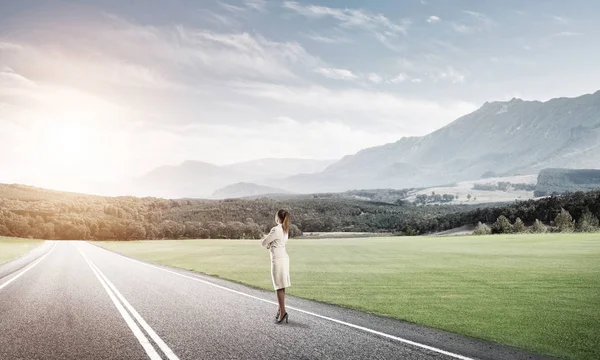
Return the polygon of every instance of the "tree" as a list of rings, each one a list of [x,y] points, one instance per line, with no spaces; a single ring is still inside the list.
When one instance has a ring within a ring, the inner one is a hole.
[[[514,232],[514,228],[510,221],[504,215],[500,215],[492,227],[492,233],[497,234],[509,234]]]
[[[516,233],[523,233],[527,230],[525,225],[521,219],[519,218],[517,218],[513,226],[513,232]]]
[[[594,232],[598,231],[599,225],[599,221],[587,208],[579,219],[577,223],[577,231],[582,232]]]
[[[535,233],[546,233],[547,231],[547,227],[538,219],[536,219],[533,226],[532,231]]]
[[[478,222],[473,234],[476,235],[486,235],[491,234],[492,231],[491,231],[490,227],[485,224]]]
[[[472,197],[472,196],[473,195],[469,194],[468,193],[467,198],[469,202],[470,200]]]
[[[575,227],[575,223],[572,218],[572,217],[569,212],[562,208],[560,212],[556,217],[554,222],[560,232],[573,232]]]
[[[418,234],[419,233],[412,228],[413,227],[406,225],[408,226],[405,226],[402,232],[402,235],[405,236],[417,236]]]

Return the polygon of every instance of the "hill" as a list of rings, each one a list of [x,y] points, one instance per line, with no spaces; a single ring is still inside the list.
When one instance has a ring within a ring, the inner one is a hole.
[[[570,192],[594,190],[600,189],[600,170],[590,169],[544,169],[539,173],[538,182],[535,191],[535,196],[546,196],[554,194],[561,194],[566,192]]]
[[[600,91],[574,98],[557,98],[545,102],[514,99],[506,102],[487,102],[479,109],[426,136],[403,138],[394,143],[363,150],[354,155],[347,156],[318,174],[295,176],[286,179],[279,184],[293,191],[304,192],[341,191],[360,188],[393,188],[426,187],[481,178],[482,174],[492,171],[499,176],[511,176],[521,174],[537,174],[541,169],[555,167],[582,168],[595,167],[600,161]]]
[[[198,161],[186,161],[179,165],[173,166],[162,166],[133,181],[129,193],[138,196],[149,196],[169,198],[209,198],[217,190],[225,186],[242,182],[261,182],[262,180],[286,177],[297,174],[302,174],[321,171],[331,164],[334,160],[279,159],[262,159],[253,161],[220,166]],[[275,184],[270,187],[278,188],[277,181],[271,181]]]
[[[271,187],[258,185],[253,183],[240,182],[240,183],[233,184],[217,190],[212,194],[212,198],[216,199],[239,198],[262,196],[269,196],[267,195],[276,196],[281,195],[290,194],[288,191]]]

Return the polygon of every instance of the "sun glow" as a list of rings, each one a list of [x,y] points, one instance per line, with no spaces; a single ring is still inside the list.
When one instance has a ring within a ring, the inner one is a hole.
[[[90,187],[94,184],[113,180],[120,175],[119,170],[126,167],[123,161],[125,150],[119,136],[123,129],[118,127],[119,121],[118,114],[100,104],[87,102],[76,106],[67,107],[63,106],[58,110],[46,113],[38,112],[29,119],[30,126],[23,144],[23,151],[19,156],[23,161],[23,168],[29,169],[28,176],[38,178],[37,183],[41,186],[64,190],[87,192],[95,191]]]

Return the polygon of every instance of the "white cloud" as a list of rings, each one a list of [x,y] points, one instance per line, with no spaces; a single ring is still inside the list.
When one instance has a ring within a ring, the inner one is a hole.
[[[440,21],[441,19],[440,17],[433,15],[434,16],[430,16],[426,21],[429,23],[435,23]]]
[[[556,33],[552,36],[561,37],[567,37],[580,36],[584,35],[583,33],[579,32],[565,31],[560,32]]]
[[[439,69],[432,70],[430,74],[430,77],[434,82],[446,80],[454,84],[461,83],[465,82],[466,76],[465,74],[459,71],[451,66],[446,66],[446,67]]]
[[[462,102],[444,103],[404,98],[393,93],[374,91],[369,91],[353,88],[334,90],[317,85],[304,87],[290,86],[262,83],[238,82],[233,85],[238,93],[261,99],[267,99],[277,103],[285,103],[291,105],[296,111],[313,118],[332,118],[347,119],[346,124],[357,128],[382,129],[398,133],[403,132],[407,135],[420,135],[436,129],[446,124],[450,121],[475,109],[474,105]],[[402,114],[403,122],[398,121],[398,114]],[[416,84],[421,79],[412,79]],[[413,122],[419,118],[419,123]]]
[[[376,84],[380,84],[383,80],[383,78],[379,75],[375,73],[372,73],[368,74],[368,80],[373,83]]]
[[[404,82],[408,79],[408,76],[406,74],[402,73],[401,73],[396,76],[390,79],[389,82],[393,84],[398,84]]]
[[[479,12],[471,11],[463,11],[463,13],[468,15],[468,19],[465,19],[465,22],[460,23],[456,22],[452,23],[452,27],[456,32],[464,34],[469,34],[477,32],[488,31],[495,27],[496,23],[491,18],[484,14]]]
[[[336,44],[349,43],[353,41],[346,37],[336,36],[327,36],[313,33],[311,34],[305,34],[305,38],[306,37],[314,41],[329,44]]]
[[[316,72],[326,77],[331,79],[342,80],[354,80],[358,77],[351,71],[346,69],[330,68],[319,68],[314,70]]]
[[[422,80],[419,78],[415,78],[410,81],[413,83],[422,83]]]
[[[459,33],[467,34],[473,32],[474,30],[474,28],[466,25],[464,24],[457,23],[453,23],[452,26],[455,31]]]
[[[244,2],[246,7],[260,12],[267,12],[267,1],[265,0],[245,0]]]
[[[564,16],[550,16],[551,19],[556,23],[560,25],[568,25],[573,21],[569,18]]]
[[[309,18],[332,18],[338,21],[340,27],[351,29],[360,29],[368,32],[372,34],[380,41],[389,48],[395,49],[393,44],[391,44],[389,39],[396,37],[401,34],[406,36],[410,21],[404,20],[398,23],[391,20],[381,13],[373,13],[364,9],[344,8],[335,8],[313,5],[303,5],[293,1],[285,1],[283,5],[286,9],[296,12],[296,13]]]
[[[218,2],[219,6],[223,8],[225,10],[234,13],[238,13],[245,12],[246,10],[246,8],[230,4],[225,2],[219,1]]]
[[[241,23],[233,17],[224,15],[220,13],[207,9],[202,9],[197,12],[202,16],[203,20],[205,20],[215,25],[230,28],[239,28],[241,25]]]

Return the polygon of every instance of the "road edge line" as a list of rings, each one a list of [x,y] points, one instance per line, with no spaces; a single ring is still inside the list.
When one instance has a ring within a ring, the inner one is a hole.
[[[14,276],[10,279],[2,284],[0,284],[0,290],[7,286],[16,280],[30,270],[39,263],[43,260],[51,253],[54,248],[57,242],[53,242],[52,247],[43,255],[32,263],[28,265],[24,268],[17,270],[17,275]],[[13,274],[10,274],[6,276],[10,276]]]
[[[356,329],[393,340],[441,354],[446,355],[459,360],[476,360],[476,359],[454,353],[428,345],[417,342],[382,332],[329,317],[321,315],[297,308],[289,306],[285,307],[306,314]],[[276,302],[268,300],[219,285],[209,281],[195,277],[179,273],[162,267],[125,256],[116,252],[110,251],[101,247],[97,247],[103,250],[120,256],[131,261],[135,262],[186,278],[196,281],[224,290],[257,300],[275,305],[277,305]]]

